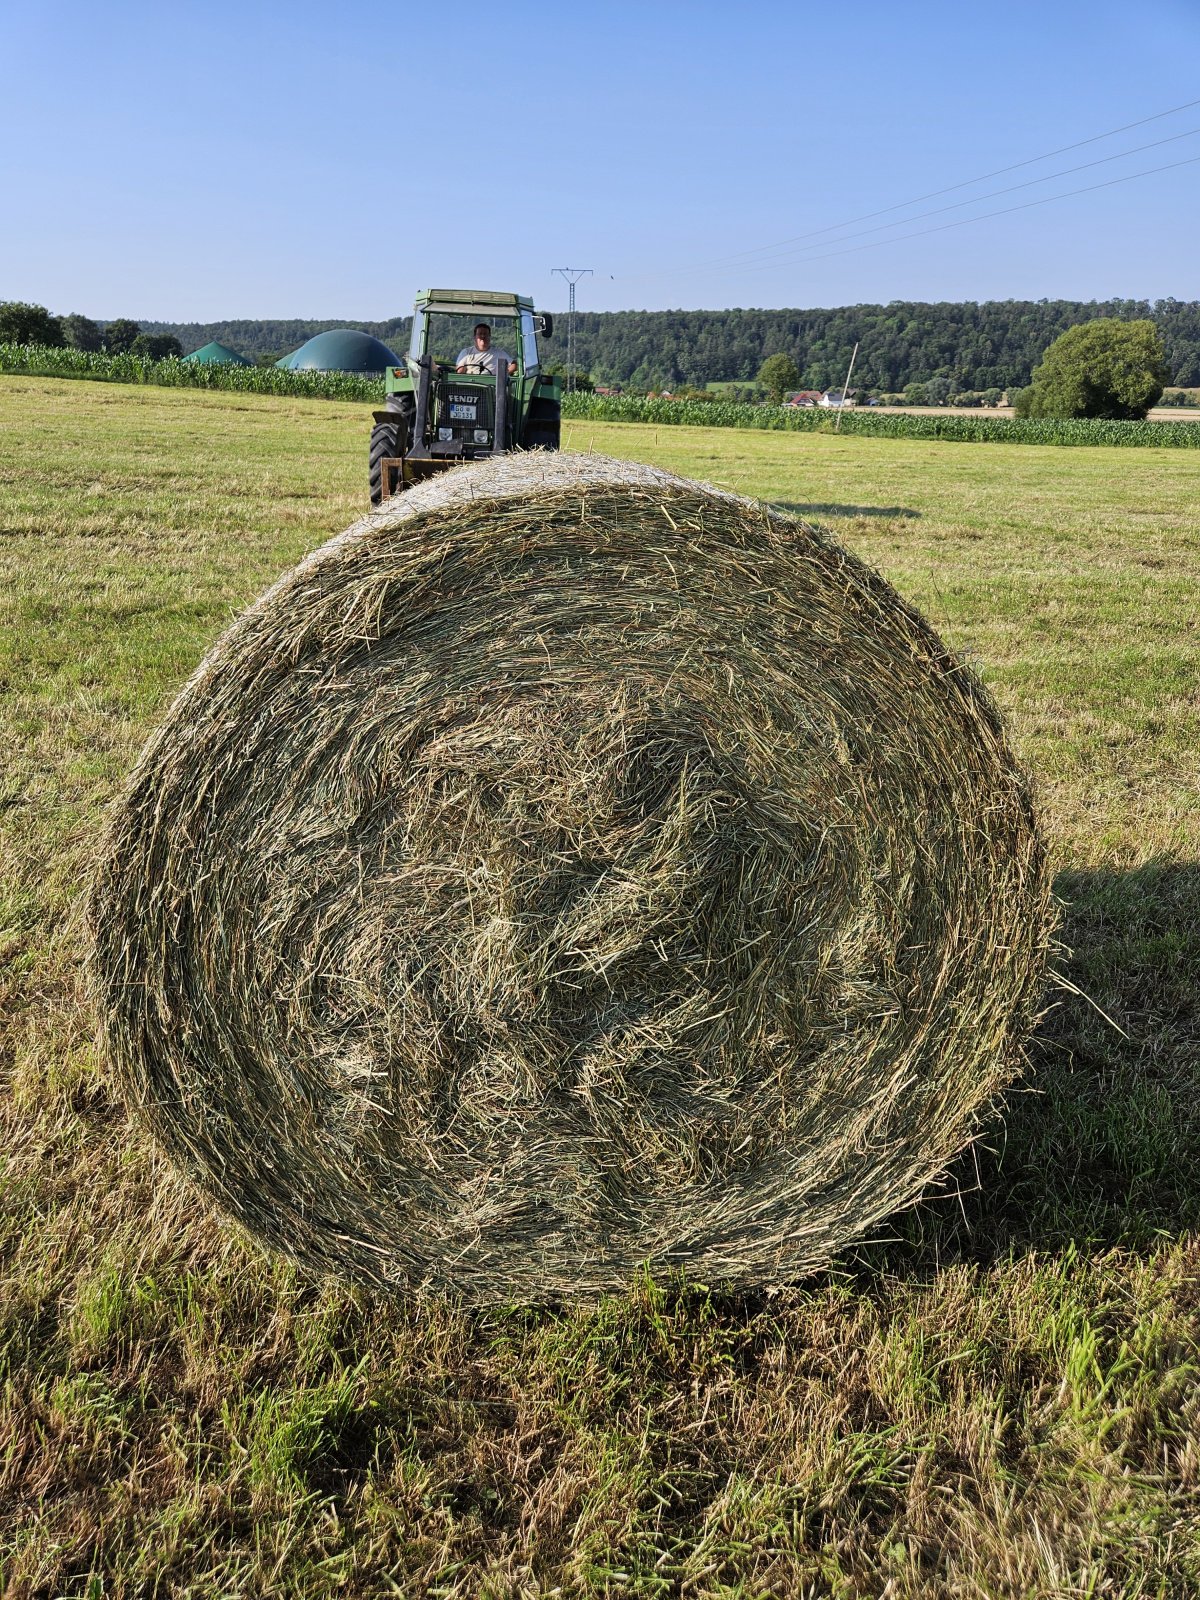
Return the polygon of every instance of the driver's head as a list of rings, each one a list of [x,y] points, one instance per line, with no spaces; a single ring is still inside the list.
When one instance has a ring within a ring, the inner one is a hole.
[[[489,348],[491,340],[491,330],[489,325],[481,322],[475,326],[474,333],[475,342],[479,349],[485,350]]]

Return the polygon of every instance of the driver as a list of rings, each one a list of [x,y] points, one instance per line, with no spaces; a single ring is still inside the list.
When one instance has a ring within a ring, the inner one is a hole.
[[[516,363],[507,352],[491,346],[491,326],[482,322],[474,327],[474,347],[464,347],[457,356],[456,372],[496,375],[498,362],[505,362],[510,375],[516,374]]]

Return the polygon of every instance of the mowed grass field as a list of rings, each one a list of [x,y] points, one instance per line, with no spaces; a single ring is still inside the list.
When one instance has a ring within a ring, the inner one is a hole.
[[[1032,1046],[1028,1080],[938,1191],[820,1277],[768,1296],[729,1298],[692,1284],[637,1282],[626,1296],[567,1312],[383,1303],[308,1279],[241,1236],[176,1176],[125,1113],[93,1048],[79,904],[107,806],[155,720],[226,622],[283,569],[365,510],[366,406],[9,378],[0,379],[0,1589],[5,1600],[63,1596],[419,1596],[956,1597],[1191,1597],[1200,1592],[1200,464],[1194,451],[1037,448],[573,424],[564,443],[653,462],[770,500],[826,527],[916,603],[993,688],[1033,777],[1065,907],[1058,984]]]

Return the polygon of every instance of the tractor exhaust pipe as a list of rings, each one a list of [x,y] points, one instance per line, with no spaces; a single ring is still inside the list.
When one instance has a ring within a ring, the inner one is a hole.
[[[504,453],[507,449],[507,426],[508,376],[507,363],[497,360],[495,378],[496,391],[495,396],[495,415],[493,441],[493,451],[497,454]]]

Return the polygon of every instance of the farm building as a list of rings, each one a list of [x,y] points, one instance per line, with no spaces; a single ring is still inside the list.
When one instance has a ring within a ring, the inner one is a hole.
[[[206,365],[215,364],[224,364],[244,366],[253,365],[250,361],[238,352],[217,341],[212,341],[182,358],[187,361]]]
[[[295,371],[341,371],[361,373],[382,373],[387,367],[399,365],[400,358],[379,340],[359,330],[337,329],[322,332],[276,363],[278,367]]]

